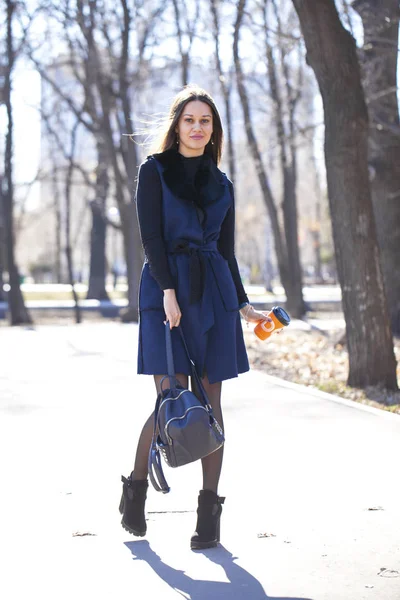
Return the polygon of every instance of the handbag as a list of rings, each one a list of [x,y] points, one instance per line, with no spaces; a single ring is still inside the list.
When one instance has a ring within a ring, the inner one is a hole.
[[[181,327],[178,327],[183,344],[191,365],[192,379],[192,388],[194,382],[198,393],[197,397],[191,390],[183,387],[176,378],[173,356],[171,331],[167,320],[165,328],[165,336],[168,374],[161,379],[161,391],[157,398],[154,413],[154,425],[153,436],[148,459],[149,479],[156,490],[167,494],[170,490],[163,472],[160,455],[162,455],[168,466],[175,468],[197,460],[219,449],[224,443],[224,434],[219,424],[213,415],[213,411],[204,388],[193,361],[190,356]],[[170,386],[164,390],[162,385],[167,378]]]

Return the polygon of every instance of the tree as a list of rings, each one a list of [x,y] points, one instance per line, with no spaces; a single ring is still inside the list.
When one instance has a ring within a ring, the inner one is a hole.
[[[300,265],[298,253],[297,226],[296,209],[292,215],[288,213],[296,207],[296,201],[294,189],[295,183],[295,163],[292,159],[290,166],[288,163],[287,144],[282,138],[284,134],[282,128],[278,133],[281,143],[281,161],[284,174],[284,211],[285,217],[284,232],[281,228],[277,207],[277,203],[272,192],[267,170],[263,162],[261,152],[252,121],[249,94],[246,87],[245,79],[239,52],[239,39],[246,6],[246,0],[239,0],[237,7],[237,13],[234,30],[233,54],[237,79],[238,91],[242,107],[248,144],[255,164],[264,202],[268,211],[271,223],[280,278],[287,297],[287,308],[293,317],[301,318],[304,314],[305,308],[302,293]],[[275,71],[271,71],[271,62],[274,58],[270,57],[269,63],[270,71],[270,80],[272,84],[275,106],[278,106],[277,113],[282,118],[282,112],[279,101]],[[295,152],[293,145],[290,150]]]
[[[303,70],[301,63],[297,67],[297,86],[292,85],[289,63],[291,46],[293,45],[293,40],[283,40],[281,19],[276,0],[272,0],[272,6],[277,26],[278,54],[284,84],[280,84],[276,60],[269,30],[269,0],[264,0],[264,25],[266,57],[268,68],[270,91],[274,107],[274,120],[276,124],[283,186],[283,194],[282,207],[289,276],[288,287],[288,309],[292,303],[293,315],[299,317],[303,316],[305,309],[302,292],[302,273],[298,240],[297,182],[297,152],[295,118],[297,106],[301,97]]]
[[[107,155],[107,151],[104,144],[98,135],[97,146],[97,163],[95,193],[95,199],[90,202],[90,207],[92,215],[92,223],[90,245],[90,262],[89,279],[87,299],[110,300],[105,286],[106,274],[106,229],[107,225],[106,212],[107,200],[110,186],[109,177]]]
[[[364,43],[360,53],[363,75],[363,82],[370,120],[369,141],[369,161],[372,196],[379,243],[381,251],[383,272],[393,332],[400,336],[400,269],[399,264],[400,240],[400,136],[399,111],[397,93],[398,43],[400,9],[398,0],[355,0],[352,5],[362,19],[364,31]]]
[[[215,49],[215,59],[220,86],[225,108],[227,146],[228,152],[229,175],[233,183],[235,182],[236,172],[236,167],[234,151],[234,147],[231,104],[231,92],[232,86],[228,74],[224,72],[222,64],[220,48],[220,39],[221,31],[219,5],[218,0],[210,0],[210,7],[213,20],[213,34]]]
[[[74,267],[71,242],[71,192],[74,169],[74,157],[76,146],[76,136],[79,125],[79,121],[76,121],[71,131],[70,150],[68,153],[68,164],[65,182],[65,199],[66,209],[65,213],[66,217],[66,244],[65,249],[67,262],[68,276],[74,302],[75,319],[77,324],[81,323],[81,312],[75,287],[74,271]]]
[[[194,0],[193,6],[194,10],[194,15],[191,20],[189,16],[189,7],[186,0],[172,0],[174,11],[176,30],[176,34],[179,52],[181,59],[181,79],[183,87],[189,83],[190,56],[192,45],[194,40],[196,29],[199,20],[200,6],[200,0]]]
[[[35,57],[35,53],[31,51],[31,56],[45,81],[49,83],[67,110],[80,121],[94,140],[99,160],[93,218],[94,227],[99,224],[98,217],[106,219],[105,202],[105,168],[119,212],[128,279],[128,307],[123,313],[124,321],[137,320],[138,312],[138,287],[143,261],[143,256],[137,220],[132,200],[139,161],[137,146],[127,138],[134,129],[135,99],[134,84],[138,84],[143,63],[152,32],[164,7],[159,2],[149,11],[142,11],[141,2],[129,3],[125,0],[120,0],[114,5],[78,0],[75,6],[65,0],[56,5],[47,7],[48,16],[54,17],[54,21],[63,23],[63,34],[68,53],[67,64],[75,84],[72,93],[62,88],[47,66]],[[103,253],[105,244],[105,229],[101,227],[96,232],[101,242]],[[106,166],[100,162],[105,159]]]
[[[12,76],[17,54],[14,38],[13,25],[16,3],[11,0],[7,0],[6,5],[7,16],[6,25],[6,63],[3,93],[3,99],[6,106],[8,123],[6,136],[4,177],[2,181],[2,187],[1,191],[5,236],[6,260],[10,289],[8,295],[8,300],[11,325],[29,324],[32,322],[24,301],[20,286],[20,277],[15,256],[14,223],[14,194],[13,171],[13,130],[14,124],[11,98]]]
[[[307,50],[307,62],[313,68],[322,96],[325,120],[325,157],[327,173],[328,191],[337,266],[342,295],[349,355],[349,370],[348,385],[358,387],[380,385],[393,390],[397,389],[396,366],[387,303],[384,290],[372,203],[368,169],[368,115],[363,91],[355,41],[351,34],[343,27],[333,0],[293,0],[299,19]]]

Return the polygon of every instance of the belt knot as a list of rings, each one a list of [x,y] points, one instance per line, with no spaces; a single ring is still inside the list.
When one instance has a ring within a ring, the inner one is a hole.
[[[190,258],[189,272],[190,282],[190,305],[202,299],[204,291],[206,279],[207,261],[205,254],[208,251],[215,251],[217,248],[217,242],[212,242],[202,245],[193,245],[193,242],[183,239],[179,239],[169,244],[168,252],[172,254],[187,254]]]

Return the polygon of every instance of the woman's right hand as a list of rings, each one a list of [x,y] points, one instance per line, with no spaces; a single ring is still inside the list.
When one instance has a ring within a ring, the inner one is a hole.
[[[181,312],[176,296],[175,289],[165,289],[164,292],[164,297],[163,302],[165,314],[168,321],[170,325],[170,330],[174,327],[179,326],[181,317]],[[164,325],[166,322],[164,320]]]

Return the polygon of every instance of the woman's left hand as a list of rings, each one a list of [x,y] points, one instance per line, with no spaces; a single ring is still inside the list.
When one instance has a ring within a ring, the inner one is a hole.
[[[252,305],[245,305],[240,311],[241,314],[245,321],[252,322],[256,323],[262,320],[265,320],[271,322],[272,320],[268,315],[268,311],[259,311],[255,309]]]

